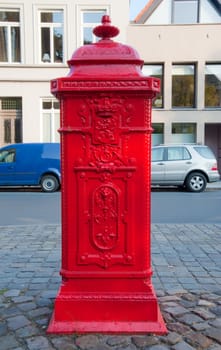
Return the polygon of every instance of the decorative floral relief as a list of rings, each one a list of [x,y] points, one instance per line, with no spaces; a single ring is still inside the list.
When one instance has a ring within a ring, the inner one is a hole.
[[[93,196],[93,210],[92,235],[92,240],[95,246],[100,249],[105,250],[109,250],[114,248],[117,242],[118,238],[118,195],[116,190],[109,186],[105,185],[96,189]]]

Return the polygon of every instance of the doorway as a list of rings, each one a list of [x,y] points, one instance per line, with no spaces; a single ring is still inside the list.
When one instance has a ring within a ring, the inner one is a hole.
[[[218,163],[218,168],[221,175],[221,124],[217,124],[219,123],[215,124],[205,124],[205,144],[211,148],[215,155]]]

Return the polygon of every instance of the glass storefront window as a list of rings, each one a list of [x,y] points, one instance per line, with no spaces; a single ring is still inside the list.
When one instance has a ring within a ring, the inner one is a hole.
[[[196,124],[194,123],[173,123],[172,126],[172,142],[175,143],[195,143],[196,141]]]
[[[205,68],[205,107],[208,108],[220,108],[221,106],[221,64],[207,64]]]
[[[152,146],[159,145],[159,144],[163,144],[164,142],[164,124],[162,123],[153,123],[152,126],[153,130],[152,137]]]
[[[153,65],[145,64],[142,69],[143,74],[146,76],[155,77],[160,79],[161,81],[160,93],[159,94],[153,101],[153,107],[156,108],[163,108],[163,65],[161,64],[155,64]]]
[[[193,64],[174,64],[172,67],[172,108],[195,108],[195,65]]]

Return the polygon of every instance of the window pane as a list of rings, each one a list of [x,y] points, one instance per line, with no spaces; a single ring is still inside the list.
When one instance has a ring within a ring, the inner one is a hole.
[[[175,143],[195,143],[196,141],[196,124],[192,123],[173,123],[172,126],[172,141]]]
[[[93,36],[92,29],[90,28],[84,28],[83,31],[83,44],[86,45],[84,44],[89,44],[93,43]]]
[[[40,18],[41,16],[41,23],[62,23],[63,21],[63,15],[62,11],[58,11],[56,12],[42,12]]]
[[[93,33],[93,28],[101,23],[102,16],[106,14],[106,11],[104,10],[99,10],[95,11],[83,11],[82,14],[82,37],[83,43],[81,44],[90,44],[95,42],[99,40]]]
[[[43,107],[43,109],[51,109],[52,107],[52,101],[43,101],[42,105]]]
[[[21,61],[20,38],[20,26],[19,19],[20,15],[18,11],[0,11],[0,61],[3,62],[19,62]]]
[[[41,15],[41,22],[44,23],[52,23],[53,21],[53,13],[51,12],[42,12]]]
[[[221,64],[208,64],[207,66],[206,64],[205,83],[205,107],[221,107]]]
[[[45,63],[59,63],[63,62],[63,11],[53,11],[49,12],[44,12],[40,13],[40,17],[41,23],[40,22],[41,30],[41,61]]]
[[[19,12],[17,11],[0,11],[0,21],[3,22],[19,22],[20,20],[19,16]]]
[[[83,15],[83,22],[86,23],[94,23],[96,24],[101,23],[101,19],[104,14],[105,16],[105,11],[95,12],[91,11],[89,12],[84,12]]]
[[[153,147],[155,145],[163,144],[164,138],[164,124],[162,123],[153,123],[152,126],[153,130],[152,137],[152,143]]]
[[[164,158],[164,148],[155,148],[157,149],[153,149],[151,153],[151,157],[152,161],[162,161]]]
[[[59,101],[53,101],[53,108],[56,109],[60,109],[60,105]]]
[[[173,65],[172,72],[172,107],[192,108],[195,107],[195,66],[193,65]]]
[[[10,143],[12,142],[11,133],[11,121],[10,119],[6,119],[5,121],[4,119],[4,142],[6,143]]]
[[[0,27],[0,61],[3,62],[7,62],[8,60],[8,54],[7,50],[8,44],[8,38],[7,27]]]
[[[41,31],[42,49],[42,61],[45,62],[49,62],[51,61],[50,54],[50,29],[48,28],[42,28]]]
[[[161,81],[160,92],[157,96],[153,101],[153,107],[158,108],[162,108],[163,106],[163,65],[151,65],[145,64],[142,69],[143,74],[147,76],[159,78]]]
[[[54,62],[62,62],[63,54],[63,29],[61,28],[54,28]]]
[[[1,102],[2,110],[21,110],[22,108],[22,99],[20,98],[12,98],[8,97],[4,98],[5,97],[1,98]]]
[[[14,121],[14,126],[15,130],[14,139],[15,143],[19,143],[22,142],[22,119],[20,118],[16,118]]]
[[[42,100],[42,111],[41,115],[42,119],[42,136],[43,142],[60,142],[60,135],[58,131],[60,124],[59,101],[54,99],[44,99],[46,100]]]
[[[193,23],[197,23],[198,21],[198,0],[174,0],[173,5],[173,18],[172,22],[178,24],[182,24],[189,23],[187,24]]]
[[[51,142],[51,118],[50,113],[44,113],[43,116],[43,142]]]
[[[20,28],[18,27],[12,27],[11,30],[11,42],[12,58],[12,62],[20,62],[21,59],[20,54]]]

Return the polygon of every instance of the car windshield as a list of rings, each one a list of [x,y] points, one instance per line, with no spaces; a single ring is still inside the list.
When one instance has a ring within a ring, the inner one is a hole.
[[[203,147],[197,146],[193,148],[203,157],[207,159],[214,159],[215,157],[213,153],[210,148],[206,147]]]

